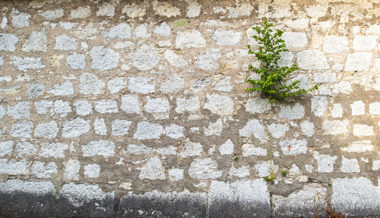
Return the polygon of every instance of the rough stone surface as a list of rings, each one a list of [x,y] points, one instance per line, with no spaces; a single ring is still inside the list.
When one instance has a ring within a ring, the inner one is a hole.
[[[359,177],[357,178],[338,178],[332,180],[332,204],[336,210],[341,211],[346,214],[353,216],[362,216],[365,214],[369,214],[376,215],[380,214],[379,206],[379,202],[378,187],[373,185],[371,181],[364,177]]]
[[[65,35],[61,35],[55,38],[56,41],[54,49],[57,50],[76,50],[77,46],[77,42],[75,38]]]
[[[260,121],[256,119],[252,119],[247,122],[243,128],[239,130],[239,135],[245,137],[249,137],[252,135],[257,138],[260,139],[264,139],[266,136],[265,129],[261,122]]]
[[[165,173],[164,175],[162,164],[159,158],[157,157],[153,157],[148,160],[146,164],[142,167],[140,172],[139,179],[144,180],[142,179],[157,180],[164,180],[165,178]]]
[[[0,33],[0,51],[15,51],[16,49],[16,44],[17,44],[19,40],[18,37],[12,34],[8,33]]]
[[[87,95],[90,94],[96,95],[103,94],[105,85],[105,83],[99,79],[96,75],[88,73],[85,73],[81,75],[80,80],[80,93]]]
[[[34,134],[35,137],[39,137],[49,139],[55,138],[57,135],[59,129],[57,124],[55,121],[51,121],[47,123],[41,123],[37,125],[35,129]]]
[[[290,48],[301,48],[307,45],[308,41],[305,33],[297,32],[285,32],[283,35],[283,39],[285,40],[285,44]]]
[[[91,69],[100,70],[109,70],[113,69],[117,67],[119,62],[120,56],[118,53],[113,50],[109,48],[105,48],[104,46],[95,46],[91,49],[90,53],[91,59],[92,60]]]
[[[223,95],[215,94],[210,94],[212,95],[207,95],[207,100],[205,104],[204,105],[204,109],[207,109],[211,111],[212,113],[223,116],[224,115],[230,115],[233,113],[234,105],[234,104],[231,98],[227,96]]]
[[[348,54],[346,63],[345,67],[345,71],[366,71],[368,70],[371,63],[372,55],[372,53],[361,52],[358,52],[354,53]]]
[[[164,132],[163,128],[161,125],[153,123],[145,122],[147,121],[142,121],[137,124],[137,129],[134,135],[134,138],[142,140],[143,139],[156,139],[160,137]]]
[[[121,23],[121,24],[114,26],[109,29],[109,31],[104,31],[102,35],[108,38],[126,39],[129,39],[131,36],[131,28],[128,24],[124,23]]]
[[[269,216],[270,212],[270,198],[268,189],[266,183],[262,180],[258,179],[256,180],[240,180],[233,182],[212,181],[209,189],[208,196],[210,202],[209,208],[209,212],[210,216],[216,217],[225,216],[236,216],[243,217],[247,214],[250,214],[250,216],[259,217],[264,217]],[[237,204],[229,204],[229,202],[240,202]]]
[[[222,171],[218,170],[218,166],[216,162],[213,160],[209,158],[199,159],[201,158],[196,158],[190,165],[188,172],[188,173],[191,178],[198,179],[214,179],[218,178],[222,176]]]
[[[83,145],[82,148],[83,156],[88,157],[95,156],[99,156],[110,157],[114,155],[114,151],[115,145],[113,142],[106,140],[100,140],[96,141],[92,141],[87,144],[88,145]]]
[[[323,48],[324,52],[329,53],[340,53],[347,52],[349,47],[348,46],[348,41],[346,37],[339,36],[333,35],[329,35],[328,37],[327,35],[324,41]]]
[[[176,43],[175,45],[176,49],[193,48],[201,48],[206,46],[206,41],[205,39],[200,32],[196,30],[192,30],[192,31],[181,32],[181,31],[177,33],[176,39]]]
[[[43,32],[33,31],[25,42],[22,47],[22,51],[26,52],[37,51],[41,52],[45,52],[47,48],[47,36],[45,32]]]
[[[299,52],[297,55],[297,63],[299,67],[299,68],[307,70],[322,70],[329,69],[329,66],[327,62],[326,58],[322,52],[317,50],[304,50],[306,51]]]
[[[86,61],[85,59],[86,55],[82,54],[73,53],[73,54],[68,55],[66,59],[66,64],[72,69],[77,70],[84,69],[86,66]]]
[[[42,62],[41,58],[25,57],[24,58],[16,56],[12,56],[11,59],[11,63],[13,66],[15,68],[21,71],[25,71],[24,72],[31,70],[39,70],[45,68],[45,66]]]
[[[300,119],[304,117],[305,112],[304,108],[301,104],[297,103],[296,104],[291,106],[292,105],[282,106],[281,105],[280,110],[279,117],[283,119],[289,119],[291,120],[296,119]]]
[[[240,32],[236,32],[229,30],[230,31],[220,30],[216,30],[213,35],[212,38],[218,45],[235,45],[239,43],[241,37],[241,33]]]
[[[208,71],[212,70],[216,70],[219,67],[218,60],[221,56],[220,51],[219,49],[211,49],[201,54],[195,62],[195,67],[199,69]]]
[[[123,120],[116,120],[112,121],[112,127],[111,125],[112,131],[112,135],[114,136],[118,136],[127,135],[128,133],[129,128],[132,122],[131,121]]]
[[[378,186],[380,110],[380,71],[379,45],[380,25],[376,24],[379,15],[376,1],[333,0],[301,1],[292,0],[260,1],[233,0],[213,1],[187,0],[179,1],[157,0],[150,1],[90,0],[86,1],[35,0],[31,1],[2,1],[0,17],[0,168],[0,217],[297,217],[328,216],[320,208],[334,209],[351,217],[380,217]],[[260,46],[254,39],[256,25],[261,26],[264,16],[273,22],[273,28],[284,30],[283,38],[289,51],[281,52],[278,67],[289,67],[296,63],[300,69],[286,77],[286,85],[298,80],[300,88],[308,89],[318,84],[318,89],[286,101],[270,103],[265,95],[243,91],[250,87],[245,78],[257,79],[261,76],[251,72],[250,68],[262,66],[245,45],[250,44],[253,52],[257,52]],[[272,174],[276,176],[273,181],[266,181]]]
[[[81,118],[76,118],[76,119],[68,121],[64,123],[63,128],[62,137],[67,138],[79,137],[80,136],[89,132],[90,128],[89,122]]]

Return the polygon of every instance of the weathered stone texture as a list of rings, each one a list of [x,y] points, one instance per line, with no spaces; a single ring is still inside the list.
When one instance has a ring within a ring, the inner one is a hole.
[[[0,1],[0,179],[0,217],[300,217],[327,216],[319,208],[327,207],[354,217],[380,217],[378,186],[379,160],[380,71],[379,45],[380,25],[375,24],[379,17],[376,1],[333,0],[312,2],[291,0],[245,1],[156,0],[152,1],[86,0],[80,1],[35,0],[31,1]],[[318,89],[296,98],[270,103],[265,95],[243,91],[251,86],[245,82],[245,78],[257,79],[261,76],[251,72],[249,68],[263,66],[245,46],[250,43],[252,51],[257,51],[261,45],[254,41],[252,26],[259,25],[264,17],[284,31],[283,38],[289,51],[280,53],[279,67],[289,67],[296,63],[299,69],[286,78],[285,85],[300,79],[299,87],[307,90],[318,84]]]

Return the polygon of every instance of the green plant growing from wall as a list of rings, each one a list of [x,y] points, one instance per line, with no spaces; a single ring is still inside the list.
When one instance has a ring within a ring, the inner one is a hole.
[[[281,38],[284,32],[281,30],[272,30],[273,23],[269,23],[265,17],[263,20],[263,28],[256,26],[251,29],[256,30],[256,35],[251,36],[258,42],[258,50],[252,50],[250,45],[248,45],[248,53],[254,55],[261,63],[260,67],[258,68],[249,65],[249,69],[258,75],[260,79],[256,80],[248,77],[246,81],[253,86],[244,90],[247,91],[257,92],[268,99],[271,103],[295,97],[312,91],[319,88],[315,86],[309,89],[303,89],[299,88],[299,79],[290,83],[286,83],[288,75],[299,69],[294,63],[292,66],[280,66],[279,62],[281,58],[281,53],[290,51],[286,48],[285,41]]]

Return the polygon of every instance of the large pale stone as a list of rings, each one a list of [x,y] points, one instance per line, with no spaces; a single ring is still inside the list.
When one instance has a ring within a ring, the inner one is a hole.
[[[180,9],[174,6],[169,2],[160,2],[156,0],[152,2],[153,8],[153,10],[156,14],[160,16],[164,16],[169,18],[170,17],[175,17],[180,15],[181,13]]]
[[[327,35],[329,36],[326,36],[325,41],[324,39],[323,49],[325,53],[343,53],[348,51],[348,42],[347,37],[331,35]]]
[[[86,145],[82,145],[82,152],[84,157],[101,156],[105,157],[109,157],[114,156],[115,152],[114,153],[115,145],[113,142],[106,140],[99,140],[97,141],[92,141],[90,142]]]
[[[129,128],[132,123],[131,121],[123,120],[113,120],[112,123],[112,127],[111,125],[112,131],[112,136],[118,136],[127,135],[128,133]]]
[[[0,174],[8,174],[8,176],[11,175],[26,175],[28,172],[27,167],[27,163],[24,161],[19,161],[3,159],[0,159]]]
[[[380,102],[373,102],[369,104],[369,114],[374,115],[380,115]]]
[[[79,115],[84,116],[88,115],[92,113],[92,107],[91,103],[86,100],[79,100],[75,102],[74,105],[76,109],[76,113]]]
[[[259,139],[265,139],[266,137],[265,128],[259,120],[255,119],[252,119],[248,121],[243,128],[239,130],[239,135],[245,137],[249,137],[252,135]]]
[[[184,146],[183,150],[179,153],[180,157],[184,158],[189,157],[196,156],[200,156],[203,152],[203,148],[201,144],[200,143],[188,142],[184,145]]]
[[[252,11],[255,8],[248,2],[243,2],[236,5],[238,6],[235,7],[227,7],[228,12],[229,10],[228,17],[229,18],[234,18],[246,16],[250,16]]]
[[[84,174],[86,177],[93,178],[98,178],[100,173],[100,166],[97,164],[89,164],[85,166],[84,167]]]
[[[33,126],[33,122],[29,121],[22,121],[14,124],[12,129],[10,131],[10,135],[15,138],[31,138],[31,135]]]
[[[120,56],[118,53],[113,50],[109,48],[106,48],[102,46],[95,46],[91,49],[90,54],[92,61],[91,69],[102,70],[109,70],[113,69],[117,67],[119,62]]]
[[[171,29],[167,23],[166,22],[162,22],[161,24],[154,29],[154,33],[159,35],[162,36],[167,36],[171,34]]]
[[[218,178],[222,176],[222,171],[218,170],[218,164],[213,160],[209,158],[203,158],[205,159],[197,158],[192,161],[191,163],[188,172],[189,176],[194,179],[200,179],[198,180],[205,179],[214,179]]]
[[[86,59],[85,61],[86,56],[85,54],[81,54],[73,53],[69,55],[68,55],[66,59],[66,64],[72,69],[77,70],[84,69],[86,66]]]
[[[270,217],[271,210],[270,203],[270,194],[266,182],[260,178],[255,180],[238,180],[233,182],[213,181],[211,182],[208,193],[209,210],[208,214],[212,217],[242,217],[246,216],[257,217]],[[233,206],[229,202],[235,202]]]
[[[220,51],[219,49],[211,49],[201,54],[194,63],[196,68],[208,71],[215,70],[219,68],[218,60],[221,56]]]
[[[34,155],[37,153],[37,149],[36,148],[32,143],[26,142],[18,142],[16,146],[17,154],[18,157],[26,157]],[[42,151],[42,147],[41,145],[41,149]]]
[[[144,180],[142,179],[157,180],[164,180],[165,178],[164,168],[163,167],[161,161],[158,157],[153,157],[148,160],[146,164],[142,167],[140,172],[139,179]]]
[[[353,48],[356,50],[371,50],[376,48],[377,44],[377,36],[369,35],[365,35],[367,36],[355,36],[353,40]]]
[[[318,117],[323,117],[327,108],[328,102],[326,96],[313,96],[311,100],[311,109],[315,116]]]
[[[348,159],[343,156],[342,155],[342,160],[340,169],[342,172],[351,173],[356,173],[360,172],[360,168],[357,159]]]
[[[174,52],[171,50],[166,50],[164,54],[164,57],[170,64],[171,65],[175,67],[183,67],[187,65],[187,63],[182,56],[178,55]]]
[[[234,144],[229,138],[225,143],[219,146],[219,151],[221,155],[229,155],[233,153],[234,149]]]
[[[373,141],[367,140],[362,140],[360,141],[355,141],[351,142],[349,146],[345,147],[342,147],[341,150],[347,152],[351,152],[360,153],[369,152],[373,151],[375,147],[374,146],[372,142]]]
[[[67,36],[68,35],[60,35],[55,38],[56,41],[54,49],[57,50],[65,50],[63,51],[72,50],[76,50],[77,46],[77,42],[75,38]]]
[[[303,51],[298,53],[297,56],[297,63],[299,67],[299,68],[307,70],[322,70],[329,69],[329,65],[327,62],[326,58],[322,52],[318,50],[305,50]]]
[[[349,121],[347,120],[325,120],[322,125],[322,129],[324,130],[324,134],[331,135],[335,135],[346,134],[348,133],[348,129]]]
[[[9,105],[8,106],[8,115],[12,117],[14,119],[26,119],[30,117],[30,103],[28,102],[19,102],[13,106]]]
[[[70,14],[70,18],[72,19],[76,19],[85,18],[89,16],[90,16],[91,12],[91,8],[88,6],[86,7],[79,7],[75,9],[71,10]]]
[[[314,135],[314,127],[315,127],[313,123],[306,120],[305,120],[303,121],[302,121],[300,125],[302,132],[302,134],[308,137],[312,137],[310,136]]]
[[[175,44],[176,49],[193,48],[200,48],[205,47],[206,43],[206,41],[205,39],[200,32],[196,30],[192,30],[192,31],[181,32],[181,31],[178,32],[176,38],[176,46]]]
[[[140,105],[139,101],[138,96],[134,95],[123,95],[121,99],[121,104],[120,108],[126,113],[128,114],[131,113],[135,113],[139,114],[141,112],[140,109]]]
[[[367,136],[371,136],[375,134],[374,133],[373,126],[371,126],[363,124],[354,124],[353,127],[353,135],[359,137]]]
[[[304,107],[299,103],[294,104],[296,105],[290,106],[291,105],[284,106],[280,106],[279,118],[292,120],[295,119],[300,119],[304,117],[305,112]]]
[[[358,52],[354,53],[348,54],[346,63],[345,67],[345,71],[368,71],[369,68],[371,64],[372,58],[372,53],[361,52]]]
[[[110,38],[123,39],[129,39],[131,36],[131,28],[128,24],[124,23],[122,23],[115,26],[111,27],[109,31],[105,31],[102,33],[104,37]]]
[[[193,96],[195,97],[185,98],[177,98],[176,105],[177,103],[177,106],[175,110],[177,113],[194,112],[199,111],[200,107],[199,97],[197,96]]]
[[[122,13],[125,13],[128,17],[132,18],[143,17],[146,13],[147,6],[144,2],[144,4],[138,3],[131,3],[133,4],[129,4],[125,5],[123,9],[122,8]]]
[[[220,136],[223,130],[223,123],[221,119],[216,120],[218,121],[213,122],[209,122],[209,124],[208,126],[204,128],[204,134],[207,136],[215,135]]]
[[[306,34],[302,32],[285,32],[283,35],[283,40],[285,40],[285,43],[287,47],[292,48],[301,48],[306,46],[308,42]]]
[[[103,192],[99,185],[81,184],[76,184],[72,182],[63,185],[59,193],[59,198],[67,201],[76,208],[80,207],[85,204],[97,206],[93,208],[102,208],[100,215],[101,214],[107,214],[106,211],[112,210],[108,204],[109,201],[113,206],[114,192]]]
[[[31,167],[31,170],[33,175],[39,178],[51,178],[52,174],[57,174],[58,172],[57,166],[55,163],[55,162],[44,163],[44,162],[37,161],[36,163],[35,161]]]
[[[234,103],[231,98],[225,95],[213,94],[207,94],[207,100],[205,104],[204,105],[204,109],[208,109],[209,110],[213,113],[219,115],[224,116],[228,115],[232,115],[234,111]]]
[[[272,137],[276,138],[280,138],[284,137],[287,131],[289,130],[289,126],[287,124],[273,123],[268,126],[268,131],[271,133]]]
[[[241,33],[239,32],[235,32],[231,30],[216,30],[213,35],[212,38],[216,43],[218,45],[234,45],[238,44],[241,38]]]
[[[57,124],[55,121],[51,121],[47,123],[41,123],[36,126],[34,134],[36,138],[40,137],[41,138],[52,139],[56,137],[59,129]]]
[[[340,178],[332,179],[332,197],[331,201],[332,205],[336,210],[349,215],[353,217],[360,217],[365,216],[370,214],[374,216],[380,215],[380,203],[379,187],[373,185],[371,181],[367,178],[363,177],[356,178]]]
[[[144,71],[153,69],[157,64],[159,61],[158,52],[152,47],[146,44],[143,44],[142,46],[137,49],[135,53],[132,53],[128,55],[129,59],[131,60],[131,64],[139,70]]]
[[[66,96],[74,94],[74,89],[73,84],[69,81],[65,81],[64,83],[60,84],[54,86],[48,90],[48,93],[52,94],[56,96]]]
[[[291,155],[306,154],[307,150],[307,141],[305,140],[301,140],[294,139],[290,140],[284,140],[280,141],[280,146],[283,154],[286,155]]]
[[[137,139],[143,140],[144,139],[158,139],[164,132],[164,130],[162,126],[158,124],[152,123],[150,123],[146,121],[142,121],[137,124],[137,129],[134,135],[134,138]]]
[[[96,101],[95,104],[95,111],[99,112],[100,114],[113,113],[117,113],[118,111],[118,106],[116,101],[111,99],[109,100],[104,100]]]
[[[104,90],[105,84],[102,80],[98,79],[98,78],[96,75],[88,73],[83,73],[80,78],[80,84],[79,89],[80,87],[80,93],[83,94],[87,95],[90,94],[96,95],[103,94]]]
[[[155,91],[155,85],[154,78],[150,78],[137,76],[135,77],[129,77],[128,80],[128,90],[132,92],[135,92],[143,94],[154,93]]]
[[[94,121],[94,128],[95,134],[100,135],[107,135],[107,127],[105,123],[103,118],[96,118]]]
[[[267,156],[267,150],[263,148],[259,147],[254,146],[256,145],[250,144],[244,144],[242,147],[242,153],[244,157],[255,155],[253,156]]]
[[[337,161],[337,156],[324,155],[320,155],[318,152],[314,152],[314,158],[317,162],[318,166],[318,172],[325,173],[330,173],[334,171],[334,166],[336,159]]]
[[[312,217],[315,215],[315,211],[316,205],[325,205],[327,196],[327,189],[319,184],[314,184],[310,184],[304,185],[302,189],[291,193],[291,194],[286,197],[279,195],[272,195],[272,202],[274,206],[274,217],[303,217],[305,216]]]
[[[29,20],[31,17],[31,15],[26,13],[19,12],[18,10],[14,9],[13,9],[11,13],[11,17],[12,25],[18,28],[28,27],[30,25],[30,21]]]
[[[8,33],[0,33],[0,51],[15,51],[16,49],[16,45],[19,40],[15,35]]]
[[[37,51],[45,52],[47,48],[47,36],[45,32],[33,31],[29,37],[25,42],[22,47],[22,51],[26,52]]]
[[[42,143],[41,146],[40,155],[41,157],[50,158],[64,158],[65,156],[65,152],[68,148],[68,145],[60,143],[50,143],[52,144],[46,143]]]
[[[13,141],[2,141],[4,142],[0,142],[0,157],[5,157],[3,156],[11,155],[11,154],[13,150]]]
[[[13,66],[15,68],[21,71],[23,71],[25,72],[29,70],[39,70],[45,68],[45,66],[46,65],[42,64],[42,59],[40,58],[28,57],[24,57],[24,58],[16,56],[12,56],[11,59],[11,63]]]
[[[113,17],[115,13],[115,6],[113,4],[107,3],[105,3],[101,5],[96,13],[96,16],[102,16]]]
[[[78,137],[89,132],[90,128],[89,121],[87,121],[81,118],[76,118],[76,119],[68,121],[65,122],[63,128],[62,137],[67,138],[73,138]]]
[[[50,20],[55,20],[61,18],[64,14],[64,13],[63,9],[56,9],[54,10],[49,10],[42,13],[41,14],[45,19]]]
[[[252,98],[248,99],[248,100],[245,107],[247,112],[249,112],[253,114],[258,113],[263,113],[267,111],[271,110],[272,106],[268,101],[267,99],[263,99],[258,97],[254,98]]]
[[[171,75],[167,80],[163,82],[160,88],[161,92],[166,93],[171,93],[176,92],[184,88],[185,84],[185,81],[182,76],[178,75]]]

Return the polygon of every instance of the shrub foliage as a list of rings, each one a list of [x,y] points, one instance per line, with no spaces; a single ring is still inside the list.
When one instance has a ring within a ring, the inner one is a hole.
[[[285,100],[290,98],[291,99],[295,97],[312,91],[319,87],[315,86],[309,89],[303,89],[299,88],[299,79],[290,83],[287,83],[287,76],[299,69],[294,63],[292,66],[280,66],[279,63],[282,53],[289,51],[286,47],[285,42],[282,38],[283,32],[282,30],[272,30],[273,24],[269,22],[264,17],[263,22],[263,28],[256,26],[251,29],[256,30],[256,34],[252,36],[258,44],[258,50],[252,50],[250,45],[248,45],[248,53],[254,55],[261,63],[260,67],[258,68],[249,65],[249,69],[253,72],[259,75],[260,79],[256,80],[248,77],[246,81],[253,86],[244,90],[247,91],[258,92],[263,96],[268,98],[269,102],[273,103],[273,102]]]

